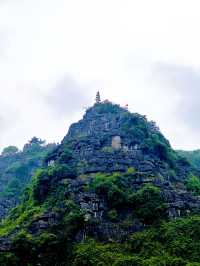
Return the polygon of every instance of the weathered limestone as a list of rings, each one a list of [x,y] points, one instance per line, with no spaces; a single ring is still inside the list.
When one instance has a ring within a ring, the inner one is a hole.
[[[115,136],[113,137],[112,138],[112,148],[115,150],[120,150],[122,146],[121,141],[121,137],[119,136]]]

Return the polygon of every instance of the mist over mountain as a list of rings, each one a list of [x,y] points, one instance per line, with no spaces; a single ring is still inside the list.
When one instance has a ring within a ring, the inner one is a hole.
[[[56,144],[45,144],[45,142],[35,137],[29,141],[29,143],[25,144],[23,149],[21,152],[16,146],[11,146],[4,148],[1,154],[0,159],[0,219],[4,218],[10,209],[16,206],[20,201],[20,197],[26,187],[29,183],[31,179],[37,168],[41,167],[44,159],[47,154],[55,148]]]

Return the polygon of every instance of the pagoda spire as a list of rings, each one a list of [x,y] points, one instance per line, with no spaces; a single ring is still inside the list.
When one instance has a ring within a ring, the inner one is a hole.
[[[98,91],[96,95],[96,102],[98,105],[101,101],[100,92]]]

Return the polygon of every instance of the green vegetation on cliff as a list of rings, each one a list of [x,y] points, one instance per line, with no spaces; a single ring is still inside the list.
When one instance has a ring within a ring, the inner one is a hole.
[[[171,147],[154,123],[148,122],[145,117],[135,113],[131,114],[125,109],[107,102],[99,103],[88,109],[83,119],[70,127],[69,132],[60,145],[44,157],[44,162],[34,174],[30,183],[24,192],[21,202],[0,225],[0,264],[7,266],[18,265],[31,266],[35,265],[50,266],[170,266],[199,266],[200,242],[200,208],[199,191],[199,181],[196,169],[184,158],[179,156]],[[19,152],[11,147],[4,151],[5,157]]]
[[[200,169],[200,150],[188,151],[179,150],[177,151],[179,155],[186,158],[192,165],[198,169]]]
[[[200,245],[200,216],[190,216],[192,217],[180,218],[173,221],[160,223],[162,224],[155,227],[151,227],[143,231],[132,234],[126,242],[122,244],[116,243],[107,243],[106,245],[95,241],[91,239],[86,240],[85,242],[77,245],[74,250],[74,259],[73,266],[82,266],[87,265],[91,266],[98,265],[104,266],[108,265],[119,266],[130,266],[134,265],[139,266],[196,266],[200,265],[199,261]]]
[[[44,141],[34,137],[30,142],[25,145],[22,151],[20,151],[14,146],[10,146],[5,148],[2,152],[0,159],[0,207],[1,205],[0,217],[4,217],[10,208],[15,206],[19,201],[21,195],[26,186],[30,181],[32,176],[37,168],[41,167],[44,157],[55,148],[55,144],[51,144],[45,145]]]

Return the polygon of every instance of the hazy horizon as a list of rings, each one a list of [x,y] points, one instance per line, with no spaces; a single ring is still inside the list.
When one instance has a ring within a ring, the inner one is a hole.
[[[149,120],[154,120],[174,149],[192,150],[200,148],[200,126],[199,122],[200,102],[200,63],[198,27],[200,22],[199,11],[200,4],[195,1],[172,1],[156,0],[150,1],[140,0],[115,1],[77,0],[72,1],[60,0],[31,0],[27,1],[19,0],[7,0],[0,3],[0,120],[0,150],[9,145],[15,145],[21,148],[24,144],[34,136],[40,137],[48,142],[60,142],[66,133],[70,124],[79,120],[82,116],[86,107],[93,104],[97,90],[101,91],[102,98],[110,100],[121,105],[129,104],[130,111],[146,115]]]

